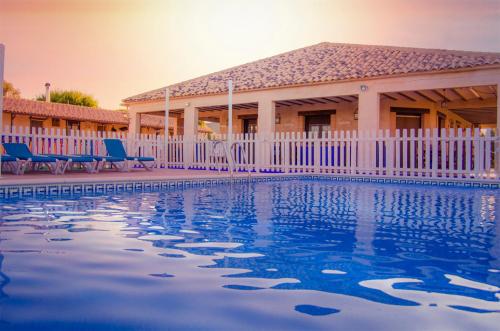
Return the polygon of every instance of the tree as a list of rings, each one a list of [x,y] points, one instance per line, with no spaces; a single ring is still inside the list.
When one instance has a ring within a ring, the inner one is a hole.
[[[98,104],[97,100],[92,96],[79,91],[73,90],[55,90],[50,92],[50,101],[56,103],[60,103],[76,105],[97,108]],[[45,95],[39,95],[36,99],[40,101],[45,101]]]
[[[5,81],[3,83],[3,93],[4,97],[16,98],[20,98],[20,90],[15,88],[12,83]]]

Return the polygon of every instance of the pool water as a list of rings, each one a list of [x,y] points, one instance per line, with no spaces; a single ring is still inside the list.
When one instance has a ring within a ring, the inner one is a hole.
[[[169,191],[51,198],[0,200],[0,330],[373,330],[496,330],[500,322],[500,235],[499,214],[500,190],[297,180],[285,182],[250,183],[179,189]]]

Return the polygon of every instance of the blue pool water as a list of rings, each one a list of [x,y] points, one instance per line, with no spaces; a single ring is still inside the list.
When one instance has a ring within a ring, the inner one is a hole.
[[[298,181],[224,185],[201,188],[197,187],[160,192],[128,193],[40,199],[0,199],[0,330],[380,330],[495,330],[500,322],[500,226],[498,222],[500,190],[446,188],[304,180]]]

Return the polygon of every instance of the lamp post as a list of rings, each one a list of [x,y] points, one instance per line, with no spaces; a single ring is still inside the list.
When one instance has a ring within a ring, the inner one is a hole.
[[[232,115],[233,107],[232,103],[233,101],[233,82],[234,81],[230,80],[227,82],[228,90],[228,124],[227,135],[228,151],[231,147],[231,145],[233,130],[233,113]]]
[[[164,163],[165,169],[167,169],[168,155],[168,149],[169,121],[170,101],[169,89],[167,86],[165,89],[165,109],[164,130],[164,146],[165,144],[164,153]]]

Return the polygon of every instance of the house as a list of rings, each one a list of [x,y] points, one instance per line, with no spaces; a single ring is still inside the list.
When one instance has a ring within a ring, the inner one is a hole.
[[[333,43],[324,42],[203,76],[169,86],[170,100],[170,115],[179,128],[179,133],[192,138],[198,133],[198,119],[218,123],[221,133],[227,132],[228,118],[228,93],[227,80],[234,82],[232,133],[258,133],[263,136],[279,132],[322,132],[349,130],[388,130],[393,133],[398,129],[442,129],[479,127],[500,129],[499,118],[498,86],[500,82],[500,53],[492,53]],[[122,103],[128,108],[131,119],[130,132],[137,132],[140,117],[147,114],[163,115],[165,107],[165,87],[125,98]]]
[[[72,130],[76,130],[100,132],[121,132],[128,131],[129,119],[126,111],[116,111],[65,104],[14,98],[4,98],[3,126],[10,132],[14,127],[21,128],[29,127],[31,131],[38,128],[54,128],[62,130],[68,133]],[[141,123],[141,128],[140,132],[144,134],[163,134],[164,128],[164,117],[150,115],[142,116]],[[172,122],[169,129],[171,134],[175,133],[176,129],[174,120]]]

